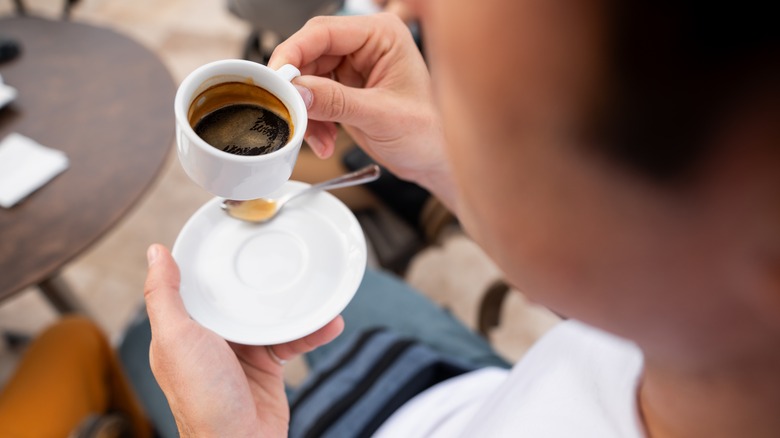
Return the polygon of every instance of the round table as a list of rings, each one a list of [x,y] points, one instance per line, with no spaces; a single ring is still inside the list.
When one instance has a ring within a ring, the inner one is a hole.
[[[11,209],[0,208],[0,301],[27,287],[37,285],[60,311],[83,310],[57,275],[64,265],[90,247],[120,221],[139,200],[160,172],[172,144],[174,131],[173,102],[175,86],[169,73],[158,57],[140,44],[112,30],[83,24],[28,17],[0,18],[0,34],[19,40],[23,53],[15,60],[0,64],[0,73],[6,83],[18,89],[18,99],[0,111],[0,139],[12,132],[23,134],[43,145],[64,151],[70,160],[70,168]]]

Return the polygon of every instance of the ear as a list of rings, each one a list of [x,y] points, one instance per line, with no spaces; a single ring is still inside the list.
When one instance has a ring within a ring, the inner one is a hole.
[[[763,99],[756,99],[734,111],[734,116],[717,131],[716,153],[710,163],[715,182],[713,192],[717,192],[722,215],[732,219],[725,221],[727,233],[739,239],[739,244],[733,248],[743,252],[737,258],[740,270],[737,291],[748,304],[763,326],[771,329],[780,340],[780,171],[780,115],[780,105],[775,101],[768,104]]]
[[[750,230],[745,233],[751,257],[748,263],[752,266],[749,271],[753,278],[750,284],[752,290],[743,292],[750,294],[757,313],[765,324],[780,338],[780,171],[780,154],[776,148],[766,148],[761,158],[763,163],[756,162],[749,168],[752,170],[751,191],[743,194],[744,198],[752,198],[752,202],[743,214],[750,218],[743,225]],[[779,142],[780,137],[775,137]]]
[[[761,279],[753,290],[751,296],[752,303],[757,315],[762,323],[774,334],[775,339],[780,339],[780,252],[776,252],[768,257],[762,264],[761,268]]]

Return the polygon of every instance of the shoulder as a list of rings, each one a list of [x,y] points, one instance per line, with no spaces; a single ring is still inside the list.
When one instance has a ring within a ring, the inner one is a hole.
[[[562,436],[638,437],[642,435],[636,407],[636,392],[643,364],[642,352],[632,343],[576,321],[566,321],[555,327],[536,344],[514,368],[502,387],[493,394],[474,417],[470,431],[490,429],[485,436]]]

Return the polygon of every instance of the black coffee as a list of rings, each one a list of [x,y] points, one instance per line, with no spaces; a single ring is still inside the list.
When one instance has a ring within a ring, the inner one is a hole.
[[[224,82],[208,88],[199,94],[192,102],[188,114],[189,122],[198,136],[215,148],[235,155],[260,155],[273,152],[286,145],[293,134],[294,129],[288,109],[277,97],[268,91],[255,85],[248,78],[247,82]]]
[[[238,104],[224,107],[216,110],[203,117],[194,127],[195,133],[212,146],[226,152],[238,155],[261,155],[276,151],[288,142],[290,135],[290,127],[286,120],[269,110],[260,106],[248,104]]]

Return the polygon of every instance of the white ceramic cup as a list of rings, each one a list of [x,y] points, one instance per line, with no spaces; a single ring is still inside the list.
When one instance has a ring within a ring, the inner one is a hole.
[[[244,60],[231,60],[215,61],[200,67],[188,75],[178,88],[174,104],[175,108],[177,151],[179,159],[188,176],[196,183],[213,194],[227,199],[244,200],[264,197],[280,188],[290,177],[298,155],[307,125],[307,111],[302,98],[290,81],[301,74],[293,65],[284,65],[276,71],[258,63]],[[288,108],[293,126],[293,135],[285,145],[276,151],[264,155],[250,156],[235,155],[212,147],[197,135],[188,120],[188,111],[194,99],[207,89],[219,83],[248,81],[272,93]]]

